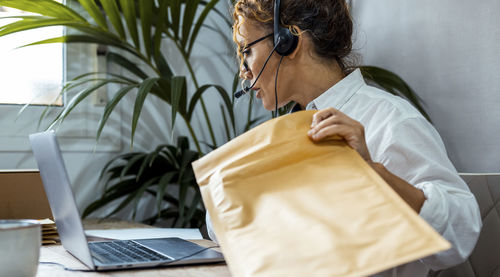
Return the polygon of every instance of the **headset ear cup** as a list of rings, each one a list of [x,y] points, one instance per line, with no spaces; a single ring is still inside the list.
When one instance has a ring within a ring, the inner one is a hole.
[[[278,37],[279,35],[278,42],[279,44],[276,49],[276,52],[282,56],[286,56],[291,54],[296,49],[298,42],[298,37],[292,34],[289,29],[281,27],[279,31],[278,32]]]
[[[274,44],[276,48],[277,53],[282,56],[286,56],[292,53],[296,49],[298,42],[298,37],[292,34],[290,30],[281,26],[280,25],[280,0],[275,0],[274,5]]]

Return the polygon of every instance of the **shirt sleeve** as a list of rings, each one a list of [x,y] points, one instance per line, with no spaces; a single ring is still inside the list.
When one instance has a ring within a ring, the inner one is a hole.
[[[206,215],[206,220],[207,232],[211,240],[215,242],[216,243],[218,243],[211,221],[210,215],[209,214],[207,210]]]
[[[452,244],[452,248],[425,258],[420,261],[433,270],[439,270],[453,266],[462,262],[469,256],[475,245],[482,225],[477,201],[448,158],[444,145],[439,135],[432,125],[423,118],[410,118],[402,121],[387,130],[381,145],[382,149],[374,160],[383,164],[392,173],[418,188],[422,190],[426,198],[419,215],[448,241]]]

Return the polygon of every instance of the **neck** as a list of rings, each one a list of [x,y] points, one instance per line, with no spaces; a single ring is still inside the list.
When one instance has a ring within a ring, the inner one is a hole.
[[[327,64],[315,62],[309,62],[297,68],[301,69],[295,72],[297,73],[295,80],[294,89],[295,92],[292,96],[292,100],[299,104],[303,109],[312,101],[333,86],[345,77],[340,67],[336,62],[332,62],[332,64]]]

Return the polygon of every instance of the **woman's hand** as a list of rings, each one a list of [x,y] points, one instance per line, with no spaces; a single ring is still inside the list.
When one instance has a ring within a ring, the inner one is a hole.
[[[366,144],[363,125],[359,122],[349,117],[343,113],[331,107],[319,111],[314,114],[311,126],[311,130],[308,131],[308,135],[310,139],[317,142],[336,136],[343,138],[348,144],[352,148],[358,152],[365,161],[372,165],[372,161]]]

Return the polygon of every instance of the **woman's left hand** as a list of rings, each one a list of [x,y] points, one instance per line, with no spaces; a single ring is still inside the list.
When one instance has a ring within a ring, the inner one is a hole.
[[[331,107],[319,111],[314,114],[311,126],[311,130],[308,131],[308,136],[314,141],[318,142],[332,137],[333,136],[338,136],[346,140],[349,146],[358,152],[364,160],[368,162],[371,166],[372,161],[366,144],[363,125],[359,122],[349,117],[343,113]]]

